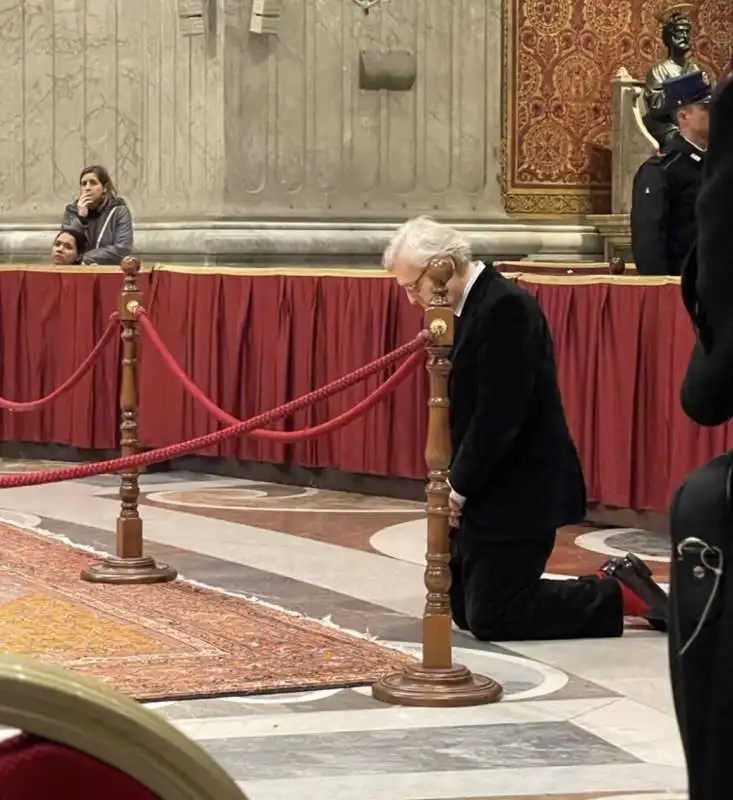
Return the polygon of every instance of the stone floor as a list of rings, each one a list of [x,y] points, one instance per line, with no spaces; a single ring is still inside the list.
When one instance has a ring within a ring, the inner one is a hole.
[[[368,690],[340,690],[271,696],[162,703],[154,706],[219,760],[253,800],[328,798],[332,800],[416,800],[510,798],[517,800],[682,799],[685,780],[682,755],[673,714],[666,664],[666,638],[631,623],[624,639],[487,645],[455,632],[455,659],[504,683],[507,700],[491,707],[440,710],[385,707],[372,699]],[[407,646],[418,647],[423,597],[424,516],[421,504],[225,479],[184,473],[143,475],[143,513],[148,552],[175,565],[186,577],[221,588],[257,596],[275,604]],[[107,551],[113,548],[118,478],[101,477],[59,485],[7,490],[0,495],[0,520],[65,535],[77,543]],[[634,550],[648,560],[663,583],[668,577],[668,547],[662,538],[642,530],[574,528],[562,530],[548,573],[555,578],[592,573],[609,555]],[[28,470],[31,464],[3,462],[0,472]]]

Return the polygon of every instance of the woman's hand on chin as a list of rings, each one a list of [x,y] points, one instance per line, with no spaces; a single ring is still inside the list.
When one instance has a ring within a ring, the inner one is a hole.
[[[87,218],[89,210],[88,207],[89,199],[87,196],[83,196],[78,199],[76,204],[77,208],[77,212],[80,218]]]

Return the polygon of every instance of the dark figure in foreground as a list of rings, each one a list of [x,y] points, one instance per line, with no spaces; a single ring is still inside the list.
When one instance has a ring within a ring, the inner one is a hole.
[[[694,243],[696,235],[695,205],[702,177],[703,166],[708,143],[710,87],[700,72],[668,80],[664,85],[665,109],[675,117],[679,130],[671,138],[661,152],[644,162],[635,176],[632,195],[631,226],[633,256],[638,272],[643,275],[680,275],[685,261]]]
[[[730,796],[730,743],[733,739],[733,556],[733,452],[727,452],[692,474],[676,494],[670,515],[673,551],[670,599],[670,663],[676,710],[688,766],[689,800],[719,800]],[[682,404],[689,417],[700,425],[716,426],[733,419],[733,268],[731,215],[733,197],[733,85],[729,76],[716,90],[711,109],[710,147],[698,203],[699,233],[697,247],[683,274],[683,297],[698,334],[682,390]]]
[[[123,258],[131,254],[133,243],[133,227],[130,212],[124,200],[117,196],[115,187],[107,170],[101,166],[95,165],[84,168],[80,177],[80,196],[76,201],[66,207],[62,227],[78,231],[84,238],[85,244],[82,264],[119,265]]]
[[[433,258],[450,257],[457,270],[448,283],[448,300],[457,319],[450,380],[451,428],[453,455],[451,470],[452,577],[451,600],[454,623],[483,640],[518,640],[621,636],[625,615],[645,617],[659,627],[665,625],[666,595],[650,578],[649,570],[634,557],[610,561],[598,577],[560,581],[542,579],[559,527],[581,521],[585,513],[585,486],[577,453],[567,428],[557,380],[552,343],[547,322],[535,298],[489,266],[473,260],[469,243],[454,229],[421,216],[400,228],[385,254],[384,264],[414,303],[427,306],[433,292],[427,268]]]

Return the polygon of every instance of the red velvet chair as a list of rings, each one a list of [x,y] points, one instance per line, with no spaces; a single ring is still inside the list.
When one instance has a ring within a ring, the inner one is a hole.
[[[67,671],[16,657],[0,655],[0,724],[24,732],[0,743],[0,800],[171,800],[247,800],[235,783],[214,760],[159,715],[100,683]]]
[[[21,734],[0,744],[0,799],[5,800],[38,800],[49,797],[49,789],[53,787],[53,800],[159,800],[159,796],[126,774],[86,754],[59,744],[25,734]]]

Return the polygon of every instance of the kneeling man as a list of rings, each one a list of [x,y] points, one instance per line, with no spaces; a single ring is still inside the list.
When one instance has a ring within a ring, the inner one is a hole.
[[[473,260],[469,242],[456,230],[424,216],[409,221],[397,232],[385,253],[384,266],[404,289],[412,303],[428,306],[433,291],[427,265],[437,257],[451,257],[456,271],[446,287],[456,322],[449,390],[453,455],[451,470],[451,600],[454,623],[483,640],[518,640],[621,636],[625,616],[645,617],[655,628],[665,629],[667,595],[652,580],[650,570],[633,555],[609,561],[597,576],[570,580],[548,580],[541,577],[554,546],[557,528],[582,521],[586,508],[585,487],[580,463],[566,423],[557,377],[551,334],[537,299],[486,264]]]

